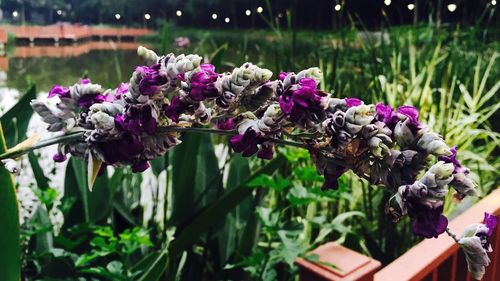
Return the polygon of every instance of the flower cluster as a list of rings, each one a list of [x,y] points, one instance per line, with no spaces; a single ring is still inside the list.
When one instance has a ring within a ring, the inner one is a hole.
[[[461,237],[457,242],[464,251],[469,271],[474,279],[481,280],[485,273],[485,269],[491,262],[488,256],[488,252],[492,252],[492,248],[489,240],[493,233],[498,223],[498,218],[488,213],[485,213],[483,223],[470,225],[466,227]]]
[[[443,213],[443,201],[450,185],[455,189],[457,198],[461,199],[468,195],[477,195],[476,186],[470,177],[469,170],[462,166],[456,157],[458,149],[447,146],[443,139],[419,121],[419,111],[411,106],[402,106],[396,109],[384,104],[367,104],[356,98],[337,99],[318,88],[322,75],[318,68],[312,68],[296,73],[281,72],[277,80],[271,80],[272,73],[248,62],[228,73],[217,73],[213,65],[202,62],[202,58],[196,55],[159,55],[140,46],[138,53],[146,61],[146,65],[137,67],[128,83],[123,83],[115,89],[107,90],[85,79],[68,88],[57,85],[52,88],[48,97],[60,99],[56,106],[34,100],[32,106],[48,125],[48,131],[83,132],[84,138],[60,145],[58,154],[54,156],[54,161],[64,161],[68,153],[78,157],[97,159],[108,165],[129,166],[138,173],[148,168],[148,162],[181,142],[178,128],[184,129],[195,126],[212,126],[216,132],[224,131],[233,135],[228,141],[233,150],[246,157],[254,155],[263,159],[272,159],[276,144],[293,140],[295,144],[308,148],[319,173],[325,177],[323,188],[332,190],[338,186],[338,178],[349,169],[372,184],[382,185],[395,194],[387,205],[387,211],[397,220],[406,214],[411,218],[413,232],[424,237],[436,237],[445,231],[448,222]]]

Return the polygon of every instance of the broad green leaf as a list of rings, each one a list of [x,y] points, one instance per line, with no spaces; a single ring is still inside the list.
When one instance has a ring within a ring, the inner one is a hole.
[[[36,224],[37,228],[42,228],[46,230],[36,234],[35,239],[35,247],[37,254],[42,254],[50,252],[53,247],[53,241],[52,226],[46,206],[40,205],[37,209],[34,215],[30,219],[30,223]]]
[[[218,232],[218,242],[220,262],[221,266],[225,264],[230,256],[235,251],[241,240],[244,234],[244,230],[250,215],[253,216],[252,197],[248,196],[229,213],[223,227]],[[228,176],[226,185],[229,190],[238,186],[246,180],[250,174],[250,170],[248,160],[248,158],[242,157],[239,153],[232,156],[229,166]]]
[[[19,212],[15,188],[12,176],[9,172],[0,165],[0,224],[2,231],[2,237],[0,240],[0,280],[11,281],[16,281],[20,280],[20,241]],[[0,125],[0,154],[5,152],[7,148],[1,124]]]
[[[168,256],[174,258],[181,254],[186,249],[197,241],[201,235],[205,233],[209,228],[221,220],[244,199],[251,194],[252,189],[245,186],[245,184],[260,174],[272,174],[285,163],[285,159],[282,155],[278,155],[275,159],[272,160],[266,165],[247,178],[244,183],[230,190],[214,202],[198,215],[184,230],[177,234],[175,239],[168,246],[168,253],[166,249],[162,250],[161,254],[155,261],[154,265],[150,270],[152,274],[146,273],[139,279],[142,281],[153,281],[158,279],[166,269]]]
[[[63,201],[74,201],[74,203],[65,215],[65,224],[73,225],[85,222],[88,223],[93,222],[95,223],[108,217],[112,207],[111,200],[111,193],[108,184],[107,172],[105,171],[102,175],[97,177],[92,192],[87,188],[87,179],[86,164],[84,161],[73,158],[71,158],[68,163],[65,176],[65,189]]]
[[[2,116],[0,118],[1,126],[6,130],[4,134],[5,139],[7,147],[9,148],[14,146],[25,139],[28,126],[30,120],[33,113],[33,111],[30,105],[31,100],[36,98],[36,89],[33,85],[20,99],[13,107]]]
[[[205,204],[211,201],[221,184],[221,177],[219,172],[217,159],[213,150],[213,144],[209,135],[192,133],[184,136],[181,144],[174,149],[171,155],[172,171],[172,207],[171,224],[178,225],[185,223]]]
[[[247,187],[246,183],[253,179],[260,174],[272,174],[285,162],[283,156],[279,155],[274,159],[253,174],[242,184],[235,188],[230,190],[210,205],[202,212],[182,231],[178,234],[171,244],[169,254],[171,257],[175,257],[192,244],[206,231],[215,223],[225,218],[226,215],[243,200],[252,193],[252,189]]]

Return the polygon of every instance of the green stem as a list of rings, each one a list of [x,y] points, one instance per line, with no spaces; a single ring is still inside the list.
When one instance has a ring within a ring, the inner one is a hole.
[[[30,147],[23,147],[18,149],[10,150],[0,155],[0,160],[11,158],[16,158],[36,149],[41,148],[60,143],[75,141],[82,138],[84,134],[83,130],[76,132],[59,136],[46,140],[40,142]],[[163,127],[158,129],[158,133],[179,132],[211,133],[213,134],[230,135],[230,136],[238,134],[237,130],[227,130],[193,127],[180,127],[173,126],[169,127]],[[296,147],[306,149],[311,148],[306,144],[282,139],[268,138],[268,140],[276,144]],[[334,158],[329,158],[329,161],[347,168],[351,168],[345,163]]]
[[[0,160],[11,158],[16,158],[34,150],[45,147],[60,143],[73,141],[80,139],[84,135],[83,131],[67,134],[55,137],[47,140],[41,141],[34,145],[29,147],[22,147],[18,149],[10,150],[0,155]]]

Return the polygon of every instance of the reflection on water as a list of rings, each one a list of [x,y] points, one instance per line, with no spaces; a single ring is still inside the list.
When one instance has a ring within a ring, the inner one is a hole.
[[[122,82],[128,80],[133,68],[140,63],[135,51],[139,44],[134,42],[88,42],[82,44],[67,46],[38,46],[32,47],[22,46],[14,47],[8,56],[0,58],[0,105],[4,108],[9,105],[5,104],[17,92],[27,88],[29,82],[36,84],[38,92],[48,92],[54,83],[65,85],[71,85],[83,76],[87,76],[95,82],[107,87],[113,87]]]

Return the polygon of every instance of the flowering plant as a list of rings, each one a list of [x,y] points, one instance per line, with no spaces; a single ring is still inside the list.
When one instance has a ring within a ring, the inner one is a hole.
[[[228,73],[216,73],[214,65],[203,63],[199,55],[160,56],[148,49],[139,46],[138,53],[146,61],[146,65],[137,67],[128,83],[122,83],[115,89],[106,90],[86,78],[69,87],[54,85],[48,97],[60,99],[55,106],[43,101],[33,100],[31,105],[48,125],[47,130],[53,132],[63,131],[65,137],[53,159],[58,162],[65,161],[67,154],[86,159],[89,165],[89,184],[90,188],[98,173],[108,165],[119,166],[130,166],[134,172],[142,172],[149,167],[149,162],[179,144],[182,131],[198,131],[230,135],[229,144],[233,150],[247,157],[254,155],[263,159],[272,159],[277,145],[291,145],[307,149],[318,171],[324,178],[323,189],[335,189],[342,174],[349,170],[373,184],[383,186],[394,194],[385,207],[395,221],[406,215],[410,216],[413,233],[428,238],[436,237],[447,230],[448,220],[443,214],[443,201],[449,186],[455,189],[457,199],[478,195],[476,185],[470,177],[469,172],[457,159],[457,148],[448,146],[441,137],[419,121],[419,113],[416,107],[405,105],[395,109],[382,103],[366,104],[358,98],[337,99],[317,88],[323,75],[318,68],[310,68],[296,73],[281,72],[276,80],[271,80],[272,72],[248,62]]]

